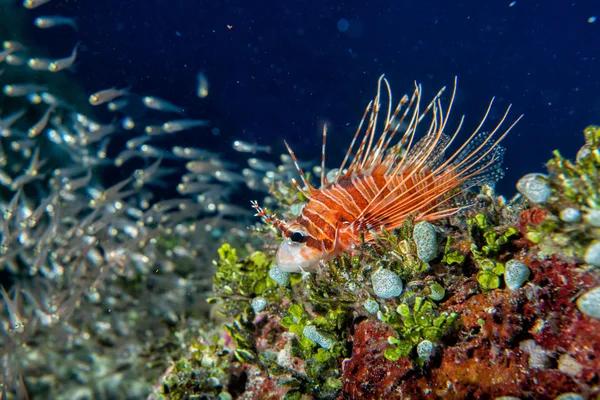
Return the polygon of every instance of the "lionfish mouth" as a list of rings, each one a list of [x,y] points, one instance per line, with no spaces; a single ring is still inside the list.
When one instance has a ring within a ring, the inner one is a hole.
[[[448,119],[456,97],[457,81],[455,77],[452,93],[447,107],[443,107],[441,98],[446,89],[442,88],[423,110],[421,106],[422,88],[416,82],[412,96],[404,95],[393,110],[391,87],[383,75],[379,79],[376,97],[367,106],[342,163],[331,180],[326,180],[325,155],[328,128],[323,129],[320,187],[316,188],[308,180],[289,145],[285,143],[303,184],[293,179],[294,186],[309,200],[294,224],[302,226],[313,235],[304,238],[304,247],[290,247],[289,240],[292,236],[290,224],[266,213],[253,201],[253,206],[264,220],[279,230],[286,239],[280,248],[282,264],[291,270],[294,262],[297,270],[314,264],[335,252],[350,250],[353,245],[359,242],[359,235],[370,241],[382,227],[390,230],[400,227],[410,215],[417,220],[433,221],[450,216],[473,205],[473,201],[465,200],[463,195],[473,187],[493,184],[503,176],[502,163],[504,148],[499,145],[520,119],[522,115],[506,128],[502,129],[512,106],[507,108],[501,119],[492,129],[483,130],[495,99],[491,100],[479,125],[456,150],[446,155],[449,148],[457,140],[464,121],[464,114],[455,130],[450,134],[446,133]],[[387,109],[382,122],[382,87],[387,94]],[[402,136],[394,145],[391,144],[400,131]]]

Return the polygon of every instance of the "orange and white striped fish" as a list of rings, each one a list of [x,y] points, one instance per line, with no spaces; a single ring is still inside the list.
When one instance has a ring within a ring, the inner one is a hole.
[[[313,187],[307,180],[287,142],[286,146],[302,179],[303,186],[293,179],[294,184],[309,200],[296,220],[289,223],[266,213],[256,202],[252,202],[257,214],[282,233],[283,239],[276,256],[276,263],[281,270],[288,272],[313,271],[321,262],[333,259],[342,252],[353,254],[357,245],[361,243],[361,233],[365,241],[371,241],[383,228],[390,230],[399,228],[411,214],[418,221],[433,221],[450,216],[471,206],[472,202],[460,203],[461,195],[473,187],[493,184],[503,176],[502,161],[504,150],[499,144],[519,120],[522,115],[505,130],[501,130],[510,110],[509,106],[498,124],[489,132],[481,130],[489,115],[494,99],[492,99],[480,124],[461,146],[446,158],[444,153],[456,139],[464,121],[464,115],[455,131],[449,136],[444,133],[456,93],[456,81],[447,109],[443,108],[441,99],[443,87],[424,110],[420,108],[422,88],[417,83],[411,97],[405,95],[392,113],[392,96],[388,81],[382,76],[379,80],[376,98],[369,103],[343,161],[333,181],[328,183],[325,177],[325,154],[327,127],[323,131],[320,189]],[[381,103],[382,83],[387,93],[387,114],[379,134],[377,129],[381,115]],[[406,129],[397,144],[389,146],[401,127]],[[349,160],[366,121],[366,128],[353,158]],[[417,130],[425,134],[417,141]],[[430,114],[428,125],[422,121]]]

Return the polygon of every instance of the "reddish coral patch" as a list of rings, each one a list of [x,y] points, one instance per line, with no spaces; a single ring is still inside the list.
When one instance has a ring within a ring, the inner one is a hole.
[[[342,369],[342,377],[344,385],[343,399],[382,398],[391,394],[411,369],[411,362],[404,358],[395,362],[386,359],[383,354],[384,350],[389,347],[387,337],[395,334],[389,326],[378,321],[370,319],[363,321],[357,325],[354,333],[350,339],[352,346],[352,355],[350,359],[344,361]]]

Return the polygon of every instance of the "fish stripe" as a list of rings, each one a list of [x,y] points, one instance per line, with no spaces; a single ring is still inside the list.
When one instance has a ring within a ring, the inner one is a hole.
[[[331,189],[336,193],[342,196],[339,197],[345,198],[346,202],[346,207],[349,207],[351,204],[355,210],[348,210],[348,212],[354,213],[353,218],[356,218],[358,214],[362,211],[358,206],[354,200],[354,199],[345,189],[338,185],[334,185]]]
[[[355,200],[362,211],[369,203],[369,199],[363,191],[358,185],[358,182],[352,178],[347,182],[341,183]]]
[[[342,220],[349,221],[356,219],[357,214],[351,212],[342,200],[333,194],[330,189],[325,189],[320,192],[321,198],[322,203],[332,202],[335,206],[328,208],[331,210],[335,210],[339,212],[341,216]]]
[[[359,188],[364,197],[370,201],[374,195],[374,194],[370,192],[368,188],[364,183],[364,179],[355,179],[354,181],[356,186]]]
[[[303,209],[301,218],[309,223],[317,230],[321,233],[322,238],[335,238],[336,232],[335,226],[331,224],[331,222],[324,218],[319,214],[309,210],[306,210],[306,206],[304,211]]]

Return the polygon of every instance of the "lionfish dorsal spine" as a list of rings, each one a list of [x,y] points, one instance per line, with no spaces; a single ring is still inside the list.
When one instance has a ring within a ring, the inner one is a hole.
[[[502,174],[500,167],[503,151],[499,144],[521,118],[520,116],[500,137],[496,138],[496,134],[504,123],[510,110],[510,105],[500,120],[490,134],[479,134],[489,114],[493,103],[492,99],[480,124],[466,141],[448,159],[444,159],[444,155],[457,136],[464,121],[463,115],[458,127],[450,137],[444,133],[456,94],[457,80],[455,77],[453,92],[447,110],[444,110],[440,99],[445,89],[441,89],[421,113],[419,107],[421,96],[421,87],[415,84],[415,91],[409,105],[405,111],[402,120],[408,115],[414,100],[414,107],[411,118],[405,133],[397,145],[388,150],[388,146],[397,129],[388,137],[387,141],[383,144],[391,124],[388,106],[388,117],[382,133],[373,150],[371,163],[366,161],[371,147],[366,148],[367,153],[363,155],[368,136],[371,143],[376,127],[374,123],[370,123],[355,158],[351,164],[350,170],[356,169],[358,158],[363,160],[359,163],[372,169],[378,163],[388,166],[385,183],[353,222],[354,226],[369,227],[385,226],[389,228],[401,224],[410,214],[418,214],[420,219],[433,220],[454,214],[466,206],[450,206],[460,194],[474,186],[496,181]],[[416,132],[425,116],[431,113],[433,116],[426,133],[414,146]],[[379,107],[374,107],[369,121],[375,121]],[[399,113],[400,103],[392,115],[392,121]],[[410,187],[410,192],[400,196],[400,191]],[[402,147],[406,148],[404,155],[397,161]],[[461,190],[452,193],[457,187]]]
[[[296,187],[307,199],[311,199],[311,194],[317,190],[307,180],[304,172],[300,166],[294,152],[286,141],[284,139],[284,143],[299,175],[304,185],[307,189],[305,191],[293,177],[292,182]]]
[[[322,141],[321,163],[321,180],[320,178],[321,184],[320,188],[324,188],[326,184],[326,180],[325,161],[326,150],[327,134],[327,125],[325,124],[323,128]]]

